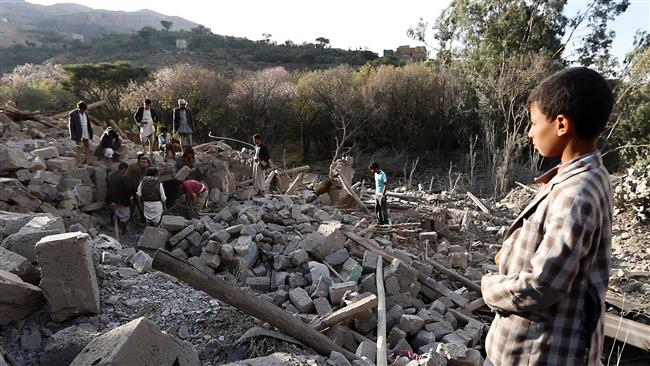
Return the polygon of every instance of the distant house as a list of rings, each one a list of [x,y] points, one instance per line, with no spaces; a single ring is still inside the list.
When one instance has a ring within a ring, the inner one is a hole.
[[[85,36],[82,34],[75,33],[71,33],[71,36],[72,40],[77,40],[81,42],[84,42],[85,40]]]
[[[395,53],[400,59],[402,61],[407,62],[411,62],[425,60],[427,57],[427,52],[425,47],[421,46],[411,47],[408,45],[403,45],[398,47]]]
[[[393,50],[389,49],[385,49],[384,51],[383,49],[383,57],[389,57],[393,56],[395,52]]]
[[[187,39],[176,39],[176,45],[177,49],[187,49]]]

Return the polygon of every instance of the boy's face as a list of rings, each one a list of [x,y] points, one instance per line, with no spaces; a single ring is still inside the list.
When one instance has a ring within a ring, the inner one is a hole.
[[[536,101],[530,104],[531,126],[528,135],[537,151],[544,157],[556,157],[561,155],[563,150],[564,140],[561,136],[565,135],[558,129],[558,121],[550,118],[541,111]]]

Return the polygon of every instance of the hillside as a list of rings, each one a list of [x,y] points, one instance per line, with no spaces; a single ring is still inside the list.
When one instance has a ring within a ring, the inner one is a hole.
[[[46,46],[52,40],[52,36],[67,39],[79,38],[82,36],[86,39],[114,33],[134,33],[144,27],[162,28],[160,21],[165,20],[173,22],[172,29],[181,30],[188,30],[198,25],[178,16],[169,16],[149,10],[141,10],[133,12],[115,11],[95,9],[72,3],[62,3],[48,6],[32,4],[22,0],[0,0],[2,28],[0,35],[0,47],[4,48],[16,45],[25,45]],[[74,22],[69,21],[74,18]]]

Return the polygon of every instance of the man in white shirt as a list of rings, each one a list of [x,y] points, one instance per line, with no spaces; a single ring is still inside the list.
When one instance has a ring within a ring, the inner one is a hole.
[[[155,135],[155,125],[158,121],[158,117],[155,110],[151,106],[151,99],[145,99],[143,106],[139,107],[134,116],[134,118],[140,129],[140,138],[143,149],[145,151],[150,155],[152,150],[152,145]],[[146,149],[147,144],[149,149]]]
[[[77,102],[77,109],[69,114],[69,126],[70,137],[75,143],[76,158],[79,163],[90,163],[91,155],[89,145],[89,140],[91,140],[93,135],[91,122],[87,112],[87,104],[83,101]],[[84,151],[84,161],[81,160],[81,149],[83,145]]]

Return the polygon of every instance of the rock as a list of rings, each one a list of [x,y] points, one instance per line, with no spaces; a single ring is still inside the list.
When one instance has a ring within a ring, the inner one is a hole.
[[[373,273],[365,276],[361,279],[360,284],[360,288],[361,292],[368,292],[372,293],[377,294],[376,277],[377,276]]]
[[[47,164],[41,159],[37,157],[32,160],[32,161],[28,171],[33,172],[41,170],[46,170],[47,168]]]
[[[354,282],[344,282],[342,283],[337,283],[330,286],[329,290],[330,302],[336,306],[340,304],[346,292],[357,292],[358,290],[357,284]]]
[[[332,311],[332,307],[327,299],[328,298],[320,297],[313,300],[315,309],[317,314],[320,315],[324,315],[329,313]]]
[[[234,247],[235,252],[239,255],[243,257],[242,264],[244,267],[249,269],[253,267],[258,258],[259,254],[257,245],[250,236],[240,236],[237,241]]]
[[[440,314],[444,314],[447,310],[447,305],[446,307],[445,303],[440,300],[436,300],[430,305],[429,309],[434,311]]]
[[[410,334],[414,334],[421,329],[424,324],[424,320],[416,315],[412,315],[406,314],[402,315],[399,321],[399,327],[407,333]]]
[[[302,313],[312,313],[314,310],[314,305],[313,301],[307,292],[302,287],[297,287],[289,291],[289,297],[292,304]]]
[[[449,265],[453,268],[457,268],[464,269],[468,267],[469,266],[469,262],[468,253],[466,252],[450,252],[448,255],[448,261]]]
[[[426,330],[434,334],[436,339],[438,341],[448,334],[453,333],[454,329],[451,324],[447,321],[441,321],[433,323],[427,324],[424,326]]]
[[[32,284],[37,284],[40,279],[40,276],[38,271],[27,258],[1,247],[0,248],[0,270],[9,272],[14,274],[21,278],[22,280]]]
[[[6,325],[13,321],[17,321],[36,311],[41,307],[43,300],[43,294],[40,288],[23,281],[15,274],[0,270],[0,325]]]
[[[442,337],[442,343],[450,343],[462,345],[469,346],[473,340],[471,335],[462,329],[459,329]]]
[[[411,343],[413,347],[418,348],[425,345],[432,343],[436,341],[436,337],[434,333],[426,331],[427,330],[419,330],[415,335],[412,340]]]
[[[28,351],[31,350],[39,350],[41,347],[42,339],[41,334],[38,330],[35,329],[31,330],[25,330],[21,336],[20,340],[21,348]]]
[[[376,360],[377,345],[375,343],[367,341],[362,341],[359,345],[355,353],[359,357],[363,359],[364,358],[374,364]]]
[[[185,180],[191,172],[191,168],[186,165],[185,164],[182,168],[177,171],[174,177],[176,180],[181,181],[181,182]]]
[[[307,285],[307,281],[304,277],[302,273],[291,273],[289,276],[289,283],[291,288],[303,287]]]
[[[366,250],[364,253],[362,265],[364,275],[366,273],[376,273],[378,255],[376,253],[369,251],[371,250]]]
[[[443,321],[444,319],[443,315],[442,315],[436,311],[427,309],[422,309],[416,314],[419,316],[424,320],[425,324]]]
[[[186,219],[181,216],[163,215],[162,217],[160,226],[170,232],[177,232],[183,230],[187,226]]]
[[[328,268],[328,267],[321,263],[314,261],[309,261],[308,264],[311,276],[312,282],[312,283],[317,281],[321,278],[330,278],[330,272]]]
[[[328,224],[321,224],[317,232],[311,233],[306,236],[301,245],[302,249],[304,249],[313,257],[319,260],[323,260],[326,256],[339,250],[345,247],[346,238],[340,230],[336,229],[332,230],[333,227],[340,227],[341,223],[330,223]]]
[[[290,259],[292,264],[297,267],[298,266],[309,261],[309,257],[308,253],[304,250],[303,249],[299,249],[290,253],[289,256]]]
[[[296,366],[300,365],[311,366],[319,365],[325,362],[323,360],[320,356],[295,355],[277,352],[269,356],[263,357],[246,359],[241,361],[223,364],[222,366]]]
[[[219,253],[223,261],[231,261],[233,260],[235,255],[235,251],[232,245],[228,244],[225,244],[221,246],[220,251]]]
[[[195,228],[195,226],[193,225],[189,225],[177,233],[169,239],[169,242],[171,246],[175,246],[179,242],[187,237],[190,233],[194,232]]]
[[[35,217],[30,221],[16,233],[9,236],[3,241],[2,246],[26,258],[32,263],[36,263],[36,257],[34,249],[37,242],[42,238],[51,235],[60,234],[66,232],[62,218],[48,215]]]
[[[21,169],[27,169],[31,166],[28,155],[21,150],[14,148],[8,147],[3,143],[0,147],[0,172],[10,172],[15,171]]]
[[[66,172],[70,170],[77,165],[75,158],[67,157],[59,157],[57,158],[53,158],[46,161],[47,166],[49,170],[54,170],[59,171]]]
[[[187,325],[184,324],[182,325],[181,325],[177,333],[179,338],[184,340],[190,337],[189,328],[188,329]]]
[[[387,325],[387,329],[389,329],[398,324],[402,315],[404,315],[404,309],[399,305],[395,305],[391,307],[387,313],[386,319]]]
[[[412,261],[411,266],[419,272],[420,272],[427,276],[430,276],[433,270],[433,266],[427,263],[425,263],[418,261]]]
[[[200,256],[199,258],[206,264],[210,267],[214,269],[218,269],[221,263],[221,257],[216,254],[210,253],[206,252],[208,251],[203,251]]]
[[[146,253],[140,250],[131,257],[131,263],[134,269],[135,269],[140,273],[150,272],[152,269],[152,263],[153,259]]]
[[[214,274],[214,270],[206,264],[198,257],[192,257],[188,259],[188,263],[194,266],[201,271],[205,273],[210,275]]]
[[[477,321],[472,320],[467,324],[463,330],[470,336],[472,340],[469,345],[470,347],[474,347],[481,339],[483,335],[483,331],[484,325]]]
[[[483,365],[483,359],[479,351],[469,349],[461,344],[444,344],[442,343],[437,346],[436,352],[447,359],[448,361],[447,365],[452,366],[479,366]]]
[[[336,344],[354,353],[358,347],[353,334],[350,329],[344,326],[336,324],[332,326],[327,330],[325,331],[325,335],[329,338]]]
[[[393,347],[401,340],[406,338],[407,334],[402,330],[399,327],[395,326],[390,331],[387,337],[387,343],[388,347],[392,348]]]
[[[399,282],[397,278],[392,276],[385,279],[384,287],[387,296],[390,296],[399,294],[401,290],[400,287]]]
[[[92,365],[97,366],[120,365],[158,365],[199,366],[198,354],[191,344],[164,333],[159,330],[153,322],[144,318],[138,318],[130,322],[114,329],[92,340],[72,362],[70,366],[83,366]]]
[[[96,191],[95,190],[96,201],[104,202],[106,198],[107,192],[107,171],[100,167],[94,167],[94,183]]]
[[[98,313],[100,309],[99,292],[92,256],[88,243],[89,235],[78,232],[43,237],[36,245],[36,254],[42,273],[42,278],[40,285],[50,306],[50,316],[55,321],[62,321],[81,314],[90,313]]]
[[[40,170],[33,173],[29,184],[35,184],[39,185],[40,184],[47,183],[52,185],[57,186],[61,183],[62,179],[62,174],[43,170]]]
[[[393,350],[400,350],[404,351],[413,352],[413,350],[409,343],[408,343],[406,339],[402,339],[398,341],[398,343],[394,346]]]
[[[325,257],[324,260],[326,262],[332,266],[336,266],[343,263],[350,258],[349,252],[344,248],[341,249]]]
[[[83,349],[94,338],[99,334],[96,329],[88,325],[75,325],[56,332],[48,340],[43,355],[40,360],[42,366],[50,366],[69,365],[72,361]]]
[[[411,284],[417,281],[417,271],[413,268],[405,264],[402,260],[396,258],[391,262],[391,266],[386,270],[386,277],[393,276],[397,278],[400,287],[402,291],[406,291]]]
[[[231,234],[229,234],[227,230],[218,230],[214,232],[213,232],[211,236],[209,238],[212,240],[216,240],[222,243],[227,243],[231,236]]]
[[[432,244],[437,242],[438,236],[437,232],[433,231],[429,231],[431,232],[421,232],[419,235],[419,239],[420,241],[429,240]]]
[[[187,261],[188,259],[187,255],[186,254],[183,249],[177,248],[175,248],[175,249],[171,251],[171,254],[176,257],[183,260]]]
[[[346,359],[344,355],[338,352],[334,351],[332,351],[329,356],[329,358],[326,363],[331,366],[351,366],[350,362]]]
[[[202,235],[195,231],[193,231],[185,238],[191,246],[196,247],[201,247],[203,240]]]
[[[259,291],[268,292],[270,289],[271,280],[269,276],[266,276],[262,277],[248,277],[244,283],[252,289]]]
[[[139,247],[152,249],[155,250],[160,249],[164,249],[166,244],[169,239],[170,235],[169,231],[163,228],[147,226],[144,230],[139,239],[137,244]]]

